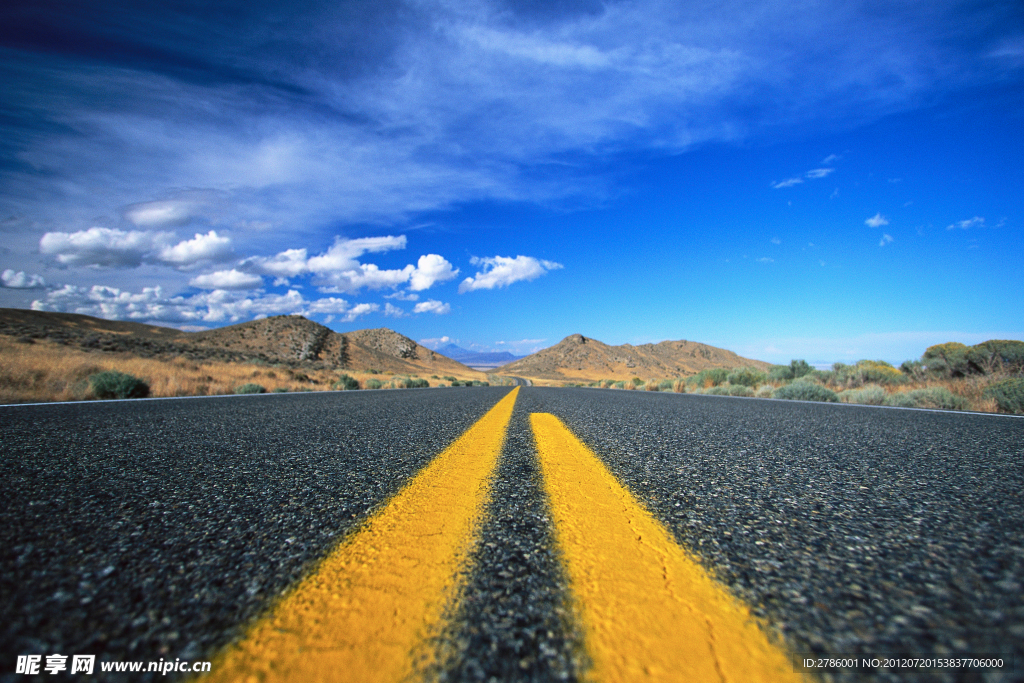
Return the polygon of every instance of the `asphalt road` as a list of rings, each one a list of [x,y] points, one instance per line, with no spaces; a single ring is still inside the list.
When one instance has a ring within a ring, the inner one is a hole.
[[[1024,681],[1024,419],[647,392],[521,387],[466,589],[438,646],[442,656],[432,673],[441,680],[575,680],[587,665],[580,633],[570,616],[567,582],[558,561],[528,420],[530,412],[554,413],[600,456],[612,471],[715,575],[785,637],[791,650],[818,655],[998,655],[1016,660],[1017,672],[890,673],[847,669],[829,674],[837,680]],[[17,654],[90,653],[109,660],[207,659],[360,521],[503,397],[508,388],[477,388],[275,395],[0,408],[0,681],[29,680],[12,672]]]

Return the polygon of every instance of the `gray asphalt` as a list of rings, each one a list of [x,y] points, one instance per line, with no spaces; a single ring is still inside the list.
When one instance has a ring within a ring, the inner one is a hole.
[[[817,655],[999,655],[1016,660],[1017,671],[892,673],[873,670],[838,670],[824,676],[829,680],[1024,681],[1024,419],[652,392],[522,387],[464,597],[442,642],[439,680],[576,680],[586,664],[552,538],[527,419],[532,411],[558,415],[710,570],[779,631],[794,650]],[[113,660],[204,659],[329,549],[333,543],[507,393],[506,387],[302,394],[0,408],[0,655],[0,681],[28,680],[12,673],[16,654],[86,653]]]

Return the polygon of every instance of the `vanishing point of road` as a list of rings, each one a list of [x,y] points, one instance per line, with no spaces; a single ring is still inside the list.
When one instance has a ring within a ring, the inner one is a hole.
[[[1024,418],[709,396],[517,386],[250,396],[1,407],[0,415],[0,681],[31,680],[14,670],[17,656],[89,653],[101,661],[213,660],[207,680],[678,681],[834,680],[847,681],[1022,681],[1024,669]],[[158,680],[162,674],[108,674],[97,671],[80,680]],[[66,672],[37,680],[75,678]]]

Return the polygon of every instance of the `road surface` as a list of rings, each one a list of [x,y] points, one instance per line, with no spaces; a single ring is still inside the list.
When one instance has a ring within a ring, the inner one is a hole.
[[[627,613],[661,588],[633,593],[648,562],[625,541],[601,541],[619,513],[583,514],[578,493],[589,480],[618,491],[628,524],[652,523],[641,545],[664,529],[666,548],[657,552],[697,566],[682,601],[724,610],[705,619],[714,633],[711,676],[745,663],[727,652],[726,632],[735,632],[737,651],[759,651],[761,635],[788,658],[857,658],[858,667],[833,667],[824,676],[839,680],[1024,681],[1024,420],[1005,417],[721,397],[519,386],[419,390],[267,395],[0,408],[0,630],[0,681],[31,679],[15,672],[17,655],[95,654],[98,661],[214,660],[213,678],[274,662],[273,622],[291,618],[300,638],[314,638],[309,615],[317,600],[343,600],[327,612],[358,616],[363,598],[341,595],[331,586],[357,584],[350,567],[371,564],[382,546],[429,552],[437,529],[467,529],[452,535],[450,549],[419,560],[403,549],[392,565],[417,561],[419,570],[383,572],[399,583],[367,587],[390,600],[417,586],[430,624],[401,660],[439,680],[613,680],[617,657],[626,663],[660,650],[654,625]],[[615,590],[587,591],[586,571],[618,571],[635,559],[637,569],[595,585],[626,585],[617,607],[601,605]],[[703,655],[686,645],[682,664],[649,667],[650,680],[687,680],[680,671]],[[602,650],[601,634],[621,623],[640,635],[637,644]],[[934,659],[924,670],[860,666],[865,658]],[[937,660],[1003,659],[1003,668],[935,668]],[[332,630],[303,645],[312,660],[328,662]],[[163,675],[96,673],[80,680],[158,680]],[[727,624],[734,609],[755,618],[753,634]],[[387,619],[368,607],[364,629],[389,628]],[[664,562],[673,577],[692,570]],[[357,669],[341,669],[339,680],[352,680]],[[401,597],[394,610],[402,613],[413,599]],[[617,560],[596,562],[603,547]],[[37,679],[74,678],[66,671]],[[774,656],[764,644],[767,672]]]

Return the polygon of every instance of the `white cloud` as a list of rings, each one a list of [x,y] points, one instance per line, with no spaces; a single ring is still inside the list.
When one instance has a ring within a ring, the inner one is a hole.
[[[880,227],[889,224],[889,220],[885,217],[879,212],[874,216],[867,219],[863,222],[868,226],[874,228]]]
[[[176,245],[166,247],[160,251],[157,257],[159,261],[169,264],[185,267],[204,261],[221,261],[231,257],[232,251],[230,238],[218,234],[212,230],[204,235],[197,233],[193,239],[180,242]]]
[[[72,233],[58,232],[46,232],[40,240],[40,253],[56,256],[57,262],[69,266],[132,267],[141,265],[145,256],[155,250],[164,248],[175,235],[169,232],[133,231],[125,232],[117,229],[93,227],[86,230]]]
[[[384,298],[411,302],[419,300],[419,295],[412,293],[403,291],[399,291],[384,296]]]
[[[974,218],[959,221],[947,226],[947,230],[951,230],[957,228],[966,230],[971,228],[984,226],[985,220],[983,217],[975,216]]]
[[[459,270],[453,268],[451,263],[439,255],[433,254],[421,255],[415,270],[410,277],[409,289],[413,291],[421,291],[429,288],[436,283],[450,280],[458,276]]]
[[[38,289],[45,288],[45,280],[40,276],[36,274],[27,274],[23,271],[16,272],[12,269],[5,269],[0,277],[0,286],[7,288],[18,289]]]
[[[539,260],[533,257],[519,255],[514,258],[498,256],[485,258],[473,257],[470,262],[478,266],[482,266],[482,270],[472,277],[468,277],[460,284],[459,293],[483,289],[490,289],[504,287],[518,281],[529,281],[533,280],[549,271],[564,268],[561,264],[545,260]]]
[[[271,257],[251,257],[242,261],[239,265],[256,272],[281,278],[289,278],[305,273],[307,269],[307,249],[289,249]]]
[[[804,179],[800,177],[795,177],[782,181],[770,183],[773,189],[780,189],[790,187],[804,182]]]
[[[416,313],[432,313],[440,315],[450,313],[451,309],[450,305],[437,300],[429,300],[416,304],[413,310]]]
[[[326,272],[315,278],[314,282],[322,293],[355,293],[362,289],[380,289],[388,287],[395,287],[408,281],[416,269],[413,265],[408,265],[402,269],[380,269],[376,264],[358,264],[354,269],[338,272]]]
[[[192,219],[193,203],[188,201],[176,200],[166,200],[140,203],[129,206],[124,212],[125,218],[139,227],[171,227],[185,225]]]
[[[308,316],[316,314],[335,314],[350,322],[360,316],[379,310],[378,304],[358,304],[353,306],[343,299],[328,297],[310,301],[293,289],[284,294],[248,294],[219,289],[190,296],[166,296],[161,287],[144,288],[141,293],[134,293],[117,288],[98,285],[87,287],[66,285],[59,289],[48,291],[45,297],[32,302],[30,307],[34,310],[79,313],[114,320],[130,320],[144,322],[197,322],[230,323],[271,315],[292,314]]]
[[[307,268],[314,273],[329,273],[349,271],[359,267],[358,258],[366,253],[376,253],[405,248],[407,240],[405,235],[348,239],[336,238],[335,242],[324,254],[308,259]]]
[[[817,179],[826,177],[834,171],[834,168],[817,168],[809,171],[805,174],[807,178],[812,179]]]
[[[894,238],[888,234],[883,234],[879,244],[880,247],[883,247],[890,243],[894,242]]]
[[[235,269],[214,272],[195,277],[190,282],[191,286],[207,289],[253,289],[261,287],[263,283],[262,278],[258,275],[242,272]]]
[[[386,303],[383,313],[386,317],[390,317],[399,318],[406,317],[406,312],[402,309],[390,303]]]
[[[779,245],[781,244],[781,240],[777,237],[774,237],[769,241],[773,244]]]
[[[774,263],[774,259],[773,259],[769,257],[763,257],[756,259],[758,262],[765,263]]]

